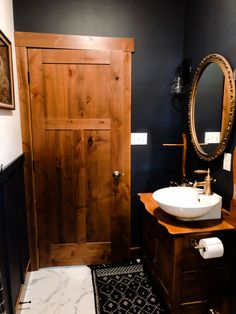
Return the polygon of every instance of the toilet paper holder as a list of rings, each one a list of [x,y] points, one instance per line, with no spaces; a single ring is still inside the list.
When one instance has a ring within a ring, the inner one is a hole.
[[[196,239],[192,238],[190,241],[190,245],[195,249],[200,250],[201,249],[205,250],[205,246],[203,245],[199,245],[199,244]]]

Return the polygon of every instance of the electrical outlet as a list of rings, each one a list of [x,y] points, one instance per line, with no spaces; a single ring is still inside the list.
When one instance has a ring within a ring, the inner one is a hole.
[[[131,133],[131,145],[147,145],[147,133]]]
[[[220,132],[205,132],[205,143],[210,144],[215,143],[219,143],[220,141]]]
[[[228,153],[224,153],[223,168],[223,169],[227,171],[231,171],[231,160],[232,154]]]

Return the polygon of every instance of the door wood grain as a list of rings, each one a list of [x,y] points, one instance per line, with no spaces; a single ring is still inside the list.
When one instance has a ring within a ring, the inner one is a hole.
[[[42,49],[17,47],[18,74],[22,76],[27,67],[30,79],[29,85],[24,84],[20,92],[21,106],[28,106],[23,118],[23,129],[28,127],[30,138],[26,132],[27,147],[34,166],[25,173],[32,176],[34,195],[30,197],[36,201],[28,203],[35,206],[28,209],[31,222],[36,225],[31,228],[31,236],[37,235],[39,248],[31,247],[31,254],[39,263],[32,268],[56,265],[93,264],[125,261],[129,258],[130,250],[130,124],[131,56],[130,52],[120,50],[96,49]],[[122,174],[119,180],[114,180],[112,174],[115,169]],[[24,68],[20,59],[24,56]],[[27,65],[25,58],[27,49]],[[29,98],[25,97],[28,92]]]

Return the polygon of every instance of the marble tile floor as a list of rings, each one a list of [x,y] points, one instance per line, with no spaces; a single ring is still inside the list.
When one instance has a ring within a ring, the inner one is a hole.
[[[72,266],[70,267],[57,267],[43,268],[33,272],[28,273],[25,284],[22,290],[20,299],[19,301],[27,302],[31,301],[31,303],[24,303],[18,306],[17,314],[95,314],[93,287],[90,267],[84,266]]]

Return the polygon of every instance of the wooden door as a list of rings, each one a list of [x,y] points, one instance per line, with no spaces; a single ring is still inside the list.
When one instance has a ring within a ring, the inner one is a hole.
[[[39,262],[39,266],[87,264],[118,262],[128,259],[130,244],[130,64],[130,53],[116,50],[94,50],[84,49],[80,50],[54,49],[28,49],[28,62],[30,81],[29,87],[31,111],[32,131],[32,142],[34,166]],[[117,170],[121,174],[119,179],[114,179],[112,173]]]

